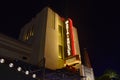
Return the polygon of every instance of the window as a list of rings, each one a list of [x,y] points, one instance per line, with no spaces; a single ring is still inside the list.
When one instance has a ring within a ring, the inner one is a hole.
[[[34,37],[34,31],[32,26],[29,30],[28,28],[28,30],[24,36],[24,40],[26,41],[29,40],[33,35]]]
[[[62,25],[61,27],[60,24],[58,28],[60,29],[58,29],[59,31],[60,36],[62,37]]]
[[[59,44],[62,45],[63,43],[63,27],[59,25],[58,27],[58,31],[59,35],[58,33],[59,40]]]
[[[63,58],[63,48],[60,44],[59,47],[59,58]]]

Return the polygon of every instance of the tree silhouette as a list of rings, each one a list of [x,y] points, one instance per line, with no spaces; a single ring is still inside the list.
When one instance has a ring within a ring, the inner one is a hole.
[[[109,69],[105,71],[103,75],[95,79],[98,80],[120,80],[120,76],[118,75],[116,71]]]

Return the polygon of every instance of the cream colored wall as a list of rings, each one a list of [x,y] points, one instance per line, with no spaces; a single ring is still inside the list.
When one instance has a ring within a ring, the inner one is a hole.
[[[26,43],[30,44],[32,46],[32,50],[31,53],[33,53],[29,56],[31,56],[30,61],[29,63],[33,64],[39,66],[37,65],[41,66],[41,62],[44,63],[42,61],[44,57],[45,42],[46,29],[46,25],[47,17],[48,8],[47,7],[45,8],[39,13],[29,22],[23,27],[20,34],[20,38],[19,39],[25,42]],[[24,41],[23,38],[23,37],[26,33],[32,26],[34,30],[34,36],[33,34],[32,40],[28,41],[30,40],[27,41]]]
[[[42,62],[44,57],[45,42],[46,28],[47,14],[48,9],[46,8],[44,8],[41,12],[36,15],[35,19],[34,23],[35,22],[34,24],[35,28],[34,27],[35,33],[35,34],[33,38],[34,38],[33,41],[32,45],[33,51],[32,50],[33,56],[32,54],[33,58],[32,61],[31,59],[32,63],[38,64],[36,65],[43,66],[40,64],[44,62]]]
[[[80,62],[81,60],[81,56],[79,43],[78,37],[78,33],[76,28],[74,27],[73,26],[74,37],[74,41],[76,54],[78,54],[80,57]]]
[[[55,24],[57,31],[57,35],[58,41],[57,48],[60,44],[61,45],[63,46],[63,52],[62,53],[64,54],[64,43],[63,42],[65,41],[61,41],[59,40],[59,36],[58,32],[59,32],[58,28],[59,26],[64,27],[63,23],[64,25],[63,21],[62,21],[60,16],[56,14],[57,19],[56,20],[56,26]],[[59,69],[64,67],[64,59],[59,57],[59,50],[58,48],[57,59],[58,57],[57,64],[57,68]],[[63,37],[63,36],[62,35],[62,37]],[[63,55],[63,57],[64,57],[64,56]]]
[[[58,57],[59,51],[58,53],[59,49],[58,51],[58,43],[59,45],[58,41],[59,43],[58,38],[58,30],[59,20],[59,16],[54,12],[50,9],[48,9],[48,13],[47,24],[46,34],[45,49],[45,55],[46,63],[46,67],[52,69],[58,69],[62,67],[64,67],[59,64],[60,62],[61,64],[61,61]]]
[[[63,27],[66,27],[62,24],[64,24],[62,20],[61,22],[61,17],[56,13],[50,9],[48,9],[48,13],[47,24],[46,35],[45,50],[46,65],[47,68],[54,69],[59,69],[63,67],[64,67],[64,60],[58,57],[59,55],[59,51],[58,47],[60,43],[59,44],[58,31],[58,27],[59,25]],[[80,52],[78,37],[77,33],[77,29],[74,27],[73,26],[74,38],[75,41],[74,42],[77,55],[79,55],[80,57],[80,62],[78,63],[81,63],[81,59]]]

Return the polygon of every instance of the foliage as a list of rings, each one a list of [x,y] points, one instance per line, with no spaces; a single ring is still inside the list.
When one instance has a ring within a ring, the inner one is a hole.
[[[116,71],[109,69],[110,70],[106,70],[103,75],[95,79],[98,80],[120,80],[120,76],[118,75]]]

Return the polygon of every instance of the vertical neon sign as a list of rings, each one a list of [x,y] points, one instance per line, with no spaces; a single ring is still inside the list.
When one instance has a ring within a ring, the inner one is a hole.
[[[71,54],[71,45],[70,47],[71,44],[70,39],[70,35],[69,31],[70,33],[69,29],[70,31],[69,26],[69,21],[67,21],[69,20],[65,21],[66,27],[66,36],[67,48],[67,52],[69,57]]]
[[[65,21],[66,29],[66,33],[67,47],[67,52],[69,57],[71,54],[71,52],[74,57],[76,55],[75,50],[74,41],[73,28],[73,26],[72,21],[69,17],[68,20]]]
[[[69,21],[70,33],[71,44],[72,54],[74,57],[76,55],[74,42],[74,37],[73,28],[73,24],[71,19],[69,17],[68,19]]]

